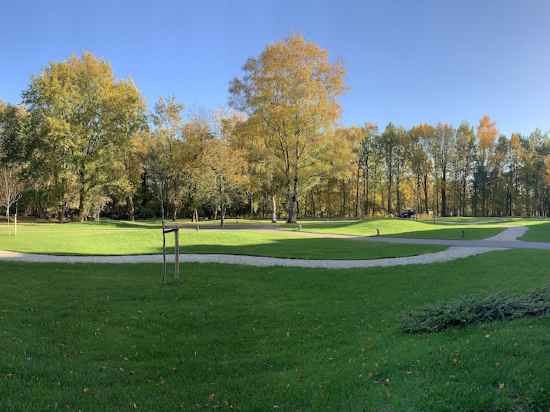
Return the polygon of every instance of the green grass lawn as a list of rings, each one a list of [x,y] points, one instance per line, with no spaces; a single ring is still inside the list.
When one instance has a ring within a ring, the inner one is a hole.
[[[181,236],[183,253],[218,253],[295,258],[318,259],[368,259],[416,255],[444,250],[445,247],[430,245],[401,245],[326,238],[312,238],[310,234],[305,234],[289,231],[235,230],[221,231],[209,229],[198,232],[192,229],[183,229]],[[91,223],[51,224],[19,224],[17,236],[9,236],[6,225],[0,226],[0,250],[5,250],[34,253],[107,255],[148,254],[162,253],[162,235],[159,225],[148,222],[137,223],[123,222],[108,222],[100,224]],[[168,245],[173,246],[173,235],[168,235]]]
[[[549,283],[550,254],[543,251],[517,250],[491,253],[443,264],[356,270],[329,270],[251,267],[208,264],[185,264],[183,283],[160,286],[160,265],[83,265],[0,263],[0,411],[63,410],[101,411],[122,410],[267,410],[504,411],[547,411],[550,407],[550,317],[488,323],[434,334],[404,335],[399,328],[401,314],[409,309],[471,293],[490,293],[500,290],[521,292]]]
[[[412,238],[433,239],[458,239],[475,240],[484,239],[496,235],[506,228],[526,225],[532,227],[545,223],[546,221],[530,219],[470,218],[454,221],[444,217],[438,224],[431,221],[417,221],[413,219],[377,219],[321,222],[317,221],[305,221],[301,223],[304,231],[323,233],[332,233],[356,235],[375,236],[378,228],[381,235]],[[477,223],[478,219],[483,219],[483,223]]]
[[[529,226],[529,229],[526,234],[521,237],[521,240],[539,242],[550,242],[550,223],[548,220],[543,223],[538,225]]]

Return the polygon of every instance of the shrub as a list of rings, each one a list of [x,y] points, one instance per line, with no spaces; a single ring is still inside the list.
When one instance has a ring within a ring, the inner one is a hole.
[[[497,293],[485,297],[475,296],[466,296],[450,301],[427,306],[414,310],[404,315],[401,322],[401,330],[406,333],[421,333],[436,332],[455,327],[464,327],[471,324],[501,320],[511,320],[525,317],[544,316],[550,316],[550,285],[543,288],[533,290],[524,294]]]

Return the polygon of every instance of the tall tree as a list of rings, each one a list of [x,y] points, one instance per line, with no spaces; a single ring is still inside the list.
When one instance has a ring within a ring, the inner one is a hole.
[[[307,178],[303,173],[320,149],[323,133],[334,125],[340,114],[340,107],[335,99],[344,91],[343,68],[340,64],[330,64],[327,52],[313,43],[307,42],[300,36],[293,36],[284,41],[269,45],[258,58],[250,58],[243,67],[245,73],[243,77],[232,81],[230,88],[232,106],[247,113],[252,118],[258,118],[269,147],[273,150],[282,170],[287,191],[287,222],[296,222],[298,198],[301,180]]]
[[[439,182],[439,186],[441,197],[441,205],[440,214],[443,216],[447,216],[447,180],[451,156],[453,156],[455,133],[455,129],[448,124],[441,123],[436,126],[434,135],[430,147],[433,160],[436,178]]]
[[[100,186],[107,186],[110,182],[110,168],[114,159],[127,147],[132,135],[143,125],[144,115],[144,104],[139,92],[131,80],[117,80],[114,76],[110,64],[86,52],[81,58],[74,56],[63,62],[50,64],[40,75],[33,78],[30,86],[23,94],[24,102],[32,114],[36,132],[35,137],[38,141],[35,147],[41,153],[37,153],[38,158],[48,152],[48,159],[42,159],[41,166],[47,166],[53,176],[62,198],[60,207],[63,207],[65,194],[68,188],[69,181],[73,181],[77,189],[78,210],[81,221],[86,218],[88,209],[92,207],[89,195]]]
[[[393,188],[396,175],[396,170],[399,165],[400,155],[400,144],[404,130],[390,123],[386,127],[380,138],[380,143],[384,157],[385,168],[386,172],[387,205],[386,210],[389,215],[393,212],[393,205],[392,201],[393,193]]]
[[[477,136],[479,143],[479,152],[477,164],[476,176],[475,180],[476,184],[476,188],[481,205],[481,215],[487,215],[488,211],[487,202],[488,198],[489,178],[489,163],[495,144],[496,139],[498,135],[498,131],[495,124],[488,115],[484,115],[480,120],[477,129]]]

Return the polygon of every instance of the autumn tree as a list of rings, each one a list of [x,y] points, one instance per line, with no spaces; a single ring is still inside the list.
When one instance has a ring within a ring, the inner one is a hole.
[[[410,129],[409,133],[409,144],[408,157],[412,172],[415,178],[415,189],[416,205],[417,211],[421,211],[428,212],[429,206],[429,189],[428,184],[431,171],[431,165],[427,151],[428,144],[427,143],[432,138],[434,131],[433,127],[425,124],[421,124]]]
[[[441,197],[441,205],[440,210],[441,216],[447,216],[447,180],[451,156],[453,156],[455,133],[455,129],[448,124],[441,123],[436,126],[430,146],[430,150],[434,166],[435,176],[439,184],[439,189]]]
[[[357,154],[357,159],[358,165],[361,169],[363,178],[363,212],[368,215],[369,211],[373,202],[370,201],[369,192],[371,188],[370,183],[374,173],[371,172],[373,164],[376,162],[376,141],[378,137],[378,127],[372,123],[366,123],[362,129],[362,136],[361,147]]]
[[[292,36],[284,41],[271,44],[256,58],[249,59],[243,67],[244,77],[233,80],[230,86],[231,104],[234,108],[246,112],[251,119],[258,119],[268,146],[273,150],[285,180],[287,195],[287,221],[291,223],[296,222],[299,191],[303,179],[307,179],[303,172],[319,152],[323,133],[334,125],[340,114],[340,107],[335,99],[344,91],[343,68],[340,64],[330,64],[328,57],[328,53],[313,43],[307,42],[300,36]]]
[[[393,193],[393,189],[397,172],[397,177],[400,177],[397,170],[399,166],[400,158],[402,155],[400,146],[404,132],[402,128],[398,127],[391,123],[389,123],[384,130],[380,138],[380,145],[384,158],[384,162],[386,174],[387,204],[386,210],[389,215],[393,212],[393,205],[392,201]]]
[[[489,165],[489,159],[494,148],[495,142],[498,135],[498,131],[495,124],[488,115],[484,115],[480,120],[477,129],[477,134],[479,149],[475,176],[474,179],[474,189],[476,197],[480,203],[482,215],[487,215],[487,204],[489,180],[489,173],[488,169]]]
[[[228,206],[239,197],[239,194],[246,183],[246,167],[244,155],[240,151],[232,149],[226,139],[222,139],[216,138],[209,142],[201,156],[204,189],[210,196],[220,214],[220,225],[223,227]]]
[[[40,75],[33,78],[30,87],[23,93],[24,101],[31,114],[35,130],[35,156],[43,171],[47,170],[53,177],[56,188],[60,193],[60,208],[64,207],[66,193],[71,181],[76,187],[79,215],[81,220],[85,219],[90,205],[90,196],[98,187],[109,185],[111,176],[110,170],[113,162],[128,145],[133,134],[143,125],[144,115],[144,104],[139,92],[131,80],[117,80],[114,76],[110,64],[86,52],[81,58],[74,56],[63,62],[51,63]],[[63,211],[59,211],[62,220]]]
[[[456,132],[455,153],[454,159],[455,163],[454,170],[455,171],[456,199],[457,204],[455,207],[461,215],[466,215],[466,210],[468,191],[467,192],[468,180],[471,174],[472,170],[475,153],[475,144],[473,128],[468,123],[464,122],[459,125]]]

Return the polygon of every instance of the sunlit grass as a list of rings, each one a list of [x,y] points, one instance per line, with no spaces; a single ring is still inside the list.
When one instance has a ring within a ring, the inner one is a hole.
[[[344,234],[366,236],[375,236],[375,235],[433,239],[461,239],[472,240],[488,238],[497,234],[509,227],[542,225],[549,220],[527,219],[518,218],[514,219],[493,219],[489,222],[480,223],[474,218],[463,219],[460,223],[453,223],[447,218],[439,223],[435,223],[431,220],[418,221],[413,219],[389,219],[374,219],[347,221],[333,221],[325,222],[305,221],[301,223],[302,230],[311,232]]]
[[[416,255],[444,250],[445,247],[430,245],[393,245],[344,239],[316,238],[310,234],[291,231],[243,230],[232,230],[224,231],[209,229],[197,231],[187,228],[180,233],[181,253],[217,253],[312,259],[367,259]],[[30,223],[20,224],[16,236],[8,234],[6,225],[0,227],[0,250],[34,253],[103,255],[148,254],[162,253],[162,234],[159,222],[121,222],[54,224]],[[174,242],[174,235],[168,234],[166,243],[171,253]]]

